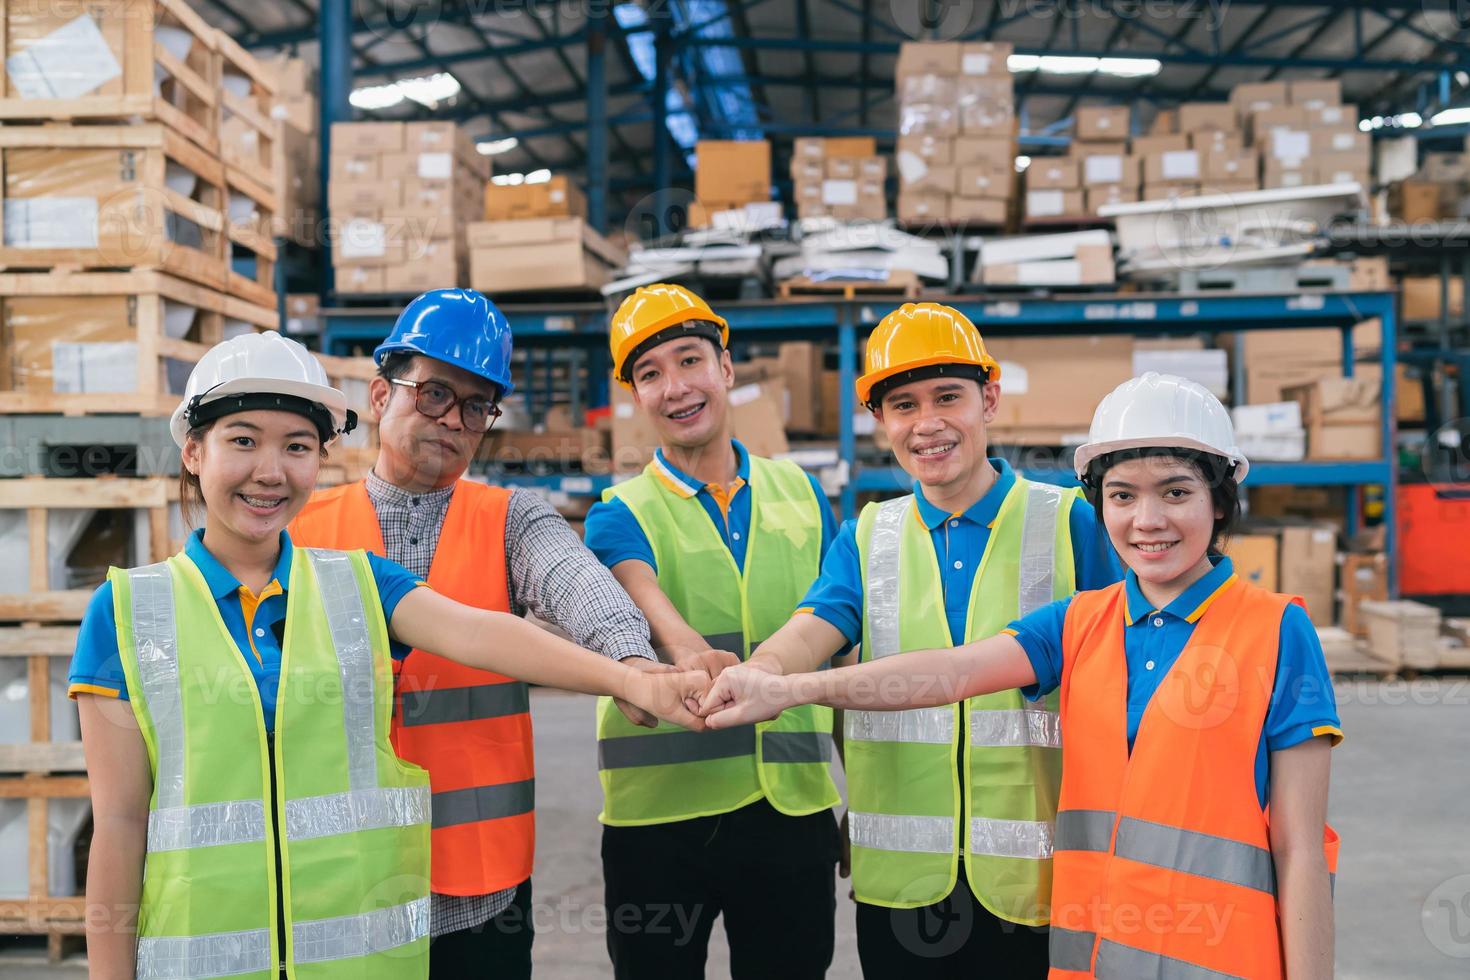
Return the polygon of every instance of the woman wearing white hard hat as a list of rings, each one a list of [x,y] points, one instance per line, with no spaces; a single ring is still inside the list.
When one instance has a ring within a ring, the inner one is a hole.
[[[388,737],[393,695],[393,661],[416,647],[533,683],[620,697],[671,721],[700,725],[683,703],[708,683],[704,674],[641,672],[580,649],[515,616],[465,606],[432,592],[399,565],[367,553],[294,548],[284,528],[311,494],[326,446],[356,423],[342,393],[331,386],[320,363],[300,344],[274,333],[242,335],[211,348],[194,368],[170,428],[181,449],[183,503],[204,508],[204,519],[181,553],[153,566],[112,570],[87,609],[72,666],[70,692],[78,699],[96,823],[87,882],[89,957],[94,976],[394,978],[427,976],[431,805],[427,773],[396,758]],[[492,806],[491,800],[454,800],[459,807]]]
[[[708,723],[714,729],[761,720],[793,704],[816,702],[859,712],[901,711],[896,730],[923,733],[949,721],[955,700],[1016,687],[1033,699],[1060,688],[1062,780],[1053,835],[1051,978],[1172,976],[1329,978],[1334,956],[1330,874],[1335,871],[1337,836],[1326,824],[1330,747],[1342,736],[1320,644],[1299,600],[1265,591],[1239,578],[1218,548],[1239,514],[1239,485],[1250,465],[1236,445],[1228,412],[1209,391],[1185,379],[1149,373],[1122,384],[1097,407],[1087,444],[1075,451],[1075,469],[1128,570],[1124,582],[1053,603],[1013,623],[1001,634],[954,649],[909,652],[854,667],[779,677],[742,666],[726,668],[705,699]],[[1022,710],[1013,725],[1038,724]]]

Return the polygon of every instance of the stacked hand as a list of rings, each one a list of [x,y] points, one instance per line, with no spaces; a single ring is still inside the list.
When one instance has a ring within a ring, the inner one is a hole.
[[[791,695],[789,678],[773,671],[758,659],[731,667],[723,671],[704,695],[699,709],[706,725],[709,729],[720,729],[772,719],[785,709],[797,703]]]
[[[797,703],[791,692],[790,679],[773,672],[759,660],[742,664],[734,654],[715,650],[674,652],[674,665],[633,658],[623,661],[639,671],[630,681],[628,694],[615,702],[632,723],[654,728],[660,719],[697,731],[728,728],[774,718],[783,710]]]

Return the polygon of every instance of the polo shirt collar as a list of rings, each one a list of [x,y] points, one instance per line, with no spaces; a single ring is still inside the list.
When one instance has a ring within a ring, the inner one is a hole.
[[[989,527],[995,520],[1002,504],[1017,480],[1015,473],[1004,459],[990,458],[990,462],[997,472],[997,478],[985,495],[959,515],[983,527]],[[915,481],[912,486],[919,516],[926,528],[932,531],[940,527],[944,521],[955,515],[931,504],[924,496],[921,483]]]
[[[212,555],[203,543],[203,529],[196,529],[186,541],[184,550],[186,555],[200,570],[213,597],[220,600],[237,593],[242,584],[227,568]],[[281,530],[280,535],[281,553],[273,573],[274,579],[279,582],[283,592],[289,586],[293,546],[286,530]]]
[[[657,448],[654,457],[654,471],[669,490],[682,498],[690,498],[705,490],[705,484],[681,470],[669,462],[664,455],[661,448]],[[737,479],[748,486],[750,480],[750,463],[748,451],[739,440],[732,439],[731,443],[737,458]]]
[[[1227,556],[1211,556],[1212,569],[1191,585],[1163,609],[1162,613],[1192,623],[1197,621],[1215,599],[1238,580],[1231,561]],[[1156,610],[1143,594],[1133,570],[1129,569],[1125,574],[1128,626],[1141,622]]]

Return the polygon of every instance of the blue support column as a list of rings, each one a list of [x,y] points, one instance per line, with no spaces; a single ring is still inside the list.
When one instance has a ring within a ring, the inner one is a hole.
[[[320,0],[318,30],[321,88],[320,117],[320,210],[324,229],[321,291],[324,299],[336,289],[330,249],[333,239],[328,189],[331,148],[331,129],[333,122],[351,120],[350,94],[352,89],[353,57],[351,46],[351,0]]]
[[[606,68],[607,10],[604,5],[595,4],[589,7],[587,41],[587,164],[586,168],[588,215],[589,223],[599,232],[607,231],[608,155],[608,141]]]
[[[669,218],[670,202],[669,194],[672,172],[672,144],[667,125],[668,99],[671,84],[670,73],[673,45],[663,21],[659,21],[655,45],[655,57],[656,67],[652,97],[653,115],[654,214],[654,238],[661,238],[671,231]]]

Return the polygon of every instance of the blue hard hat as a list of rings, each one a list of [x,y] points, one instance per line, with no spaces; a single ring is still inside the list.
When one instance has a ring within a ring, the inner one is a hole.
[[[419,354],[462,368],[497,385],[502,398],[513,390],[510,373],[512,334],[507,318],[487,296],[470,289],[448,288],[428,291],[413,299],[400,314],[391,333],[374,351],[375,362],[380,366],[387,355],[399,352]]]

